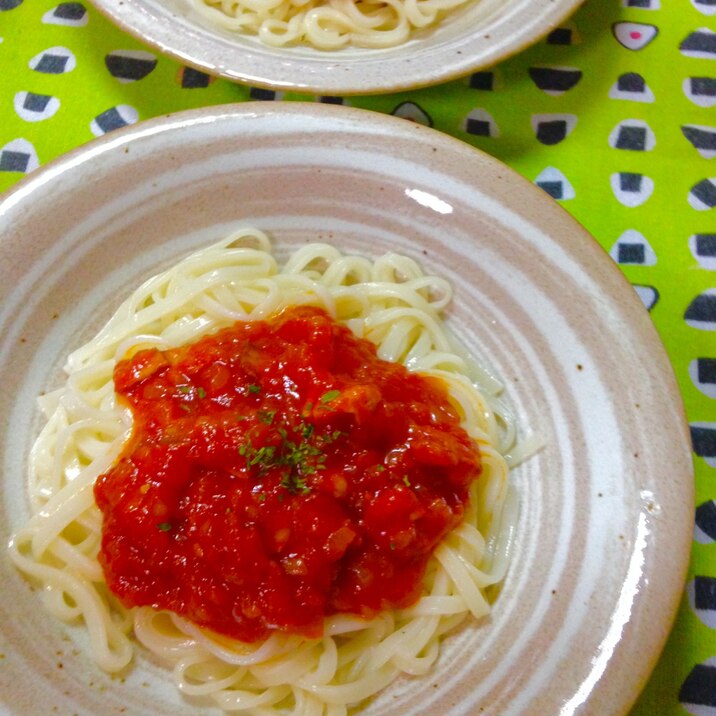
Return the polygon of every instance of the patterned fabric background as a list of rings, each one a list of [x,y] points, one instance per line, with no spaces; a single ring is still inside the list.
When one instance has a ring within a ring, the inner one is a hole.
[[[378,97],[310,97],[249,88],[214,79],[158,55],[108,23],[84,2],[49,0],[0,0],[0,191],[4,191],[33,169],[101,134],[170,111],[235,101],[297,99],[341,103],[394,114],[434,127],[495,155],[544,189],[586,226],[623,270],[653,318],[670,355],[686,405],[695,455],[697,495],[692,563],[677,622],[663,656],[632,716],[716,713],[716,270],[716,0],[589,0],[574,17],[534,47],[488,71],[430,89]]]

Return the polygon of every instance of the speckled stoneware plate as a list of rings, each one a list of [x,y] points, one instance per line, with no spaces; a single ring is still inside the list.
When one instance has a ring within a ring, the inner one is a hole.
[[[305,241],[320,240],[373,257],[391,249],[416,257],[428,270],[449,278],[457,295],[447,319],[469,350],[487,362],[503,380],[521,425],[544,435],[546,448],[512,473],[521,506],[511,567],[490,617],[451,634],[431,675],[396,683],[365,708],[365,714],[613,715],[625,712],[638,695],[667,637],[682,587],[690,541],[693,493],[687,433],[676,383],[660,341],[635,292],[595,241],[546,194],[491,158],[455,140],[405,120],[339,107],[273,103],[209,108],[140,124],[89,144],[28,177],[0,202],[0,394],[2,401],[2,540],[26,520],[25,475],[27,454],[38,427],[34,396],[57,382],[65,354],[84,341],[141,280],[244,223],[269,231],[281,256]],[[140,653],[133,671],[122,681],[103,676],[85,655],[81,631],[60,626],[42,611],[39,598],[2,555],[0,559],[0,701],[8,714],[196,714],[214,712],[180,700],[166,674]]]
[[[338,51],[319,51],[306,46],[275,48],[262,44],[256,37],[228,31],[198,16],[184,0],[91,0],[95,6],[111,20],[138,39],[181,62],[213,75],[265,88],[307,92],[324,95],[364,94],[394,92],[444,82],[492,65],[523,49],[553,29],[577,8],[584,0],[476,0],[446,16],[438,26],[414,33],[406,44],[386,49],[349,48]]]

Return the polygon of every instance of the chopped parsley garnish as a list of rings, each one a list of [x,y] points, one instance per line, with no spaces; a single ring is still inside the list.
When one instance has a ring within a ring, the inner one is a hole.
[[[249,439],[238,447],[238,452],[246,461],[247,469],[258,469],[258,476],[263,478],[270,470],[277,469],[281,472],[280,485],[293,494],[308,494],[311,489],[307,482],[307,478],[326,467],[327,456],[323,452],[323,447],[332,443],[342,435],[342,431],[336,430],[324,435],[316,435],[314,426],[301,422],[298,427],[292,427],[290,432],[284,424],[278,425],[268,444],[257,449]],[[267,425],[273,424],[276,411],[258,411],[259,419]]]
[[[177,390],[184,395],[191,395],[193,392],[193,387],[190,385],[184,384],[177,386]],[[200,399],[206,397],[206,391],[202,387],[196,388],[196,394]]]
[[[340,396],[340,390],[330,390],[325,393],[321,396],[320,401],[321,405],[325,405],[331,402]]]
[[[273,421],[276,414],[275,410],[270,411],[266,410],[259,410],[257,413],[258,419],[263,423],[267,425],[271,425]]]
[[[249,384],[247,388],[249,393],[256,394],[260,393],[261,389],[261,386],[256,384]]]
[[[162,522],[157,525],[158,529],[163,532],[167,532],[171,530],[173,528],[172,527],[171,523],[167,522]]]
[[[282,478],[280,484],[291,493],[298,494],[308,494],[310,490],[306,483],[305,477],[298,475],[293,476],[289,473],[285,473]]]
[[[402,480],[404,484],[408,487],[412,486],[411,485],[411,483],[407,474],[405,475],[403,475]]]
[[[263,446],[257,450],[249,449],[253,450],[252,454],[247,456],[247,464],[251,467],[256,465],[260,465],[262,470],[272,466],[276,450],[276,446]]]

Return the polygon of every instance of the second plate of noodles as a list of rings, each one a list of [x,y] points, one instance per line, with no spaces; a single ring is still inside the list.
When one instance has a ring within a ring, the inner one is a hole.
[[[107,0],[92,0],[96,7],[118,25],[148,45],[204,72],[260,87],[328,95],[373,94],[399,91],[443,82],[492,65],[530,45],[555,27],[579,6],[583,0],[360,0],[123,0],[122,4]]]

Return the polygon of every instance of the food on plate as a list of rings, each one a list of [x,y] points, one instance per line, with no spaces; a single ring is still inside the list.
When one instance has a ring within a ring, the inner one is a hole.
[[[514,518],[504,454],[514,441],[514,427],[492,394],[496,384],[466,358],[440,319],[451,298],[450,286],[406,257],[390,253],[374,261],[322,244],[308,244],[291,255],[280,270],[264,233],[248,228],[186,258],[146,282],[124,302],[95,337],[68,357],[66,385],[40,399],[48,419],[30,455],[29,488],[33,517],[13,537],[9,552],[17,567],[44,587],[41,595],[49,611],[65,622],[81,621],[87,629],[92,657],[108,673],[125,669],[135,654],[134,638],[170,666],[180,692],[206,698],[225,710],[341,715],[403,674],[425,674],[438,656],[441,637],[471,614],[478,619],[489,612],[488,590],[505,576],[507,536]]]
[[[486,0],[232,0],[188,0],[190,6],[199,16],[224,29],[258,36],[264,44],[277,47],[298,44],[304,44],[320,50],[334,50],[349,46],[367,48],[387,48],[406,43],[417,31],[437,25],[450,12],[471,2],[478,2],[484,17],[494,10],[496,3]]]

